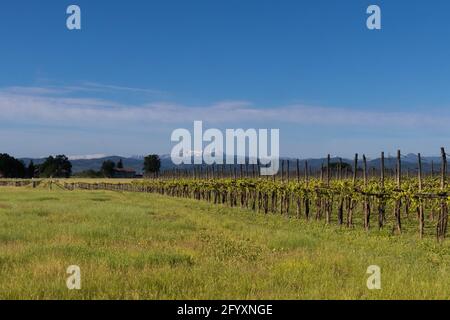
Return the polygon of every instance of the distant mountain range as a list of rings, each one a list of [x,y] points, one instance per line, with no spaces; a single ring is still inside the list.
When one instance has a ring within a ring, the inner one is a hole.
[[[92,155],[90,156],[79,156],[69,157],[73,167],[73,173],[78,173],[87,170],[100,170],[103,162],[109,160],[114,161],[116,164],[120,159],[124,163],[124,167],[132,169],[141,174],[143,169],[144,156],[138,156],[128,157],[114,156]],[[417,170],[418,157],[414,154],[409,154],[402,157],[402,167],[406,170]],[[434,170],[438,171],[441,161],[439,157],[423,157],[422,160],[424,173],[431,171],[432,163],[434,163]],[[309,167],[313,170],[321,169],[322,164],[326,164],[327,158],[320,158],[312,159],[307,159]],[[161,170],[166,170],[176,167],[172,162],[170,155],[161,155]],[[396,157],[385,157],[385,165],[386,169],[394,169],[396,165]],[[368,169],[374,168],[379,169],[381,162],[380,158],[367,160]],[[27,165],[31,160],[36,164],[40,164],[44,162],[45,158],[21,158]],[[296,159],[290,158],[283,158],[280,160],[290,161],[290,167],[293,171],[296,166]],[[342,158],[342,161],[352,166],[354,160]],[[331,160],[332,164],[338,162],[339,158],[333,157]],[[303,167],[305,159],[301,159],[300,165]],[[362,166],[361,157],[358,162],[360,167]],[[188,168],[191,166],[185,165],[181,168]]]
[[[99,171],[101,168],[104,161],[110,160],[116,163],[122,160],[124,164],[124,167],[129,168],[134,170],[138,173],[141,173],[143,168],[143,159],[130,158],[118,156],[106,156],[99,158],[81,158],[74,159],[70,157],[72,165],[72,172],[77,173],[88,170],[92,170]],[[46,158],[23,158],[19,160],[23,160],[27,165],[31,160],[35,163],[34,164],[38,165],[44,162]]]

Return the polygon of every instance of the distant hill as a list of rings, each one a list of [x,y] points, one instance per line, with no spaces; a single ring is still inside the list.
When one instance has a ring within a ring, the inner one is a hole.
[[[71,160],[72,166],[72,173],[78,173],[87,170],[94,170],[99,171],[101,168],[103,162],[109,160],[114,161],[116,164],[121,158],[124,164],[124,167],[134,169],[137,173],[141,173],[143,168],[143,160],[136,159],[117,156],[109,156],[104,158],[92,159],[83,159]],[[22,158],[21,160],[28,164],[32,159],[35,164],[41,164],[46,160],[43,158],[34,159],[28,158]]]
[[[83,159],[69,160],[72,164],[72,172],[77,173],[88,170],[94,170],[99,171],[101,168],[103,162],[108,160],[113,161],[117,164],[121,159],[125,168],[129,168],[135,170],[138,174],[143,172],[144,157],[132,157],[110,156],[105,157],[92,159]],[[174,167],[172,162],[170,156],[164,155],[161,158],[161,169],[164,170],[169,169]],[[45,160],[45,158],[21,158],[20,160],[24,161],[27,165],[31,160],[37,165],[42,164]]]
[[[144,160],[142,156],[129,157],[111,156],[93,159],[81,159],[71,160],[73,168],[73,173],[78,173],[87,170],[100,170],[103,162],[109,160],[116,162],[122,160],[124,164],[124,167],[133,169],[138,173],[142,173]],[[417,155],[413,154],[409,154],[402,157],[402,165],[403,169],[417,170]],[[435,170],[436,172],[440,165],[440,157],[425,157],[422,159],[424,172],[428,172],[431,171],[431,163],[434,162]],[[327,158],[318,158],[314,159],[307,159],[309,167],[313,170],[321,169],[322,164],[326,165]],[[161,155],[161,169],[164,170],[170,169],[175,167],[171,160],[170,155]],[[395,157],[390,157],[386,156],[385,163],[386,169],[394,169],[396,165],[396,161]],[[379,157],[375,159],[369,159],[367,162],[369,168],[380,168],[381,161]],[[35,164],[41,164],[45,159],[39,159],[23,158],[19,160],[23,160],[27,165],[32,159]],[[295,170],[295,166],[296,159],[290,158],[283,158],[280,160],[287,160],[291,161],[291,170]],[[342,161],[353,166],[353,160],[343,158]],[[333,157],[330,162],[338,162],[339,158]],[[358,163],[359,167],[362,167],[361,155]],[[301,159],[300,165],[303,167],[305,159]],[[188,168],[191,166],[182,166],[182,168]]]

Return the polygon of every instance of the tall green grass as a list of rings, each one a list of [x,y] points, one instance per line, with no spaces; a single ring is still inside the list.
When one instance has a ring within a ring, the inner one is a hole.
[[[324,226],[322,222],[308,222],[277,216],[257,215],[249,211],[214,206],[207,203],[145,194],[48,190],[1,188],[0,193],[0,298],[7,299],[396,299],[447,299],[450,295],[450,243],[438,244],[434,239],[418,240],[416,235],[391,236],[388,231],[372,231],[368,234],[360,229],[350,230],[333,226]],[[66,268],[71,265],[81,266],[82,289],[71,291],[66,288]],[[368,290],[366,269],[369,265],[379,265],[382,272],[382,290]]]

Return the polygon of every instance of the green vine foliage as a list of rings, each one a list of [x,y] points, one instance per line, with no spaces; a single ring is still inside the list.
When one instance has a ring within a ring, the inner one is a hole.
[[[60,185],[69,190],[76,189],[126,191],[159,193],[165,195],[203,200],[225,205],[245,207],[259,212],[292,215],[294,211],[296,216],[315,217],[320,219],[325,215],[327,223],[337,218],[338,223],[352,226],[355,219],[363,220],[366,228],[370,221],[370,216],[378,216],[379,228],[391,219],[400,231],[403,213],[421,212],[431,218],[431,222],[437,223],[439,236],[445,235],[450,204],[450,187],[439,178],[426,177],[420,184],[417,178],[402,177],[401,183],[392,178],[386,178],[383,182],[374,178],[365,180],[359,179],[332,179],[328,182],[321,179],[313,178],[306,180],[283,180],[263,177],[238,179],[228,178],[204,179],[183,178],[171,179],[154,179],[129,181],[113,180],[102,181],[50,180],[56,186]],[[34,188],[39,182],[42,188],[47,186],[46,181],[16,180],[0,180],[0,186],[25,186],[32,183]],[[420,231],[423,233],[423,222]]]

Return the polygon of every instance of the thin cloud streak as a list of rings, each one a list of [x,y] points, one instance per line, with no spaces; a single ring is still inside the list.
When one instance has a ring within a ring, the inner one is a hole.
[[[58,86],[54,85],[40,86],[30,86],[26,87],[22,86],[13,86],[0,89],[0,91],[9,93],[29,95],[38,95],[42,96],[49,95],[65,95],[77,93],[114,93],[125,92],[137,94],[147,97],[168,97],[169,93],[164,91],[151,89],[105,84],[93,82],[84,82],[78,85],[64,85]]]
[[[446,126],[450,120],[450,115],[396,112],[358,111],[352,109],[319,107],[303,105],[292,105],[269,108],[259,108],[246,101],[226,101],[204,106],[188,106],[171,103],[158,102],[139,105],[129,105],[103,99],[70,97],[66,89],[30,87],[13,87],[0,90],[0,121],[6,121],[18,124],[25,123],[35,123],[41,125],[51,125],[56,123],[60,126],[66,124],[89,127],[115,128],[119,124],[123,126],[145,126],[157,124],[183,124],[197,120],[201,120],[211,124],[234,126],[238,123],[269,123],[276,127],[283,124],[296,124],[340,127],[345,126],[381,128],[389,127],[406,128]],[[114,86],[108,87],[113,90]]]
[[[92,82],[85,82],[80,88],[89,89],[87,90],[109,91],[125,91],[137,93],[143,93],[151,95],[160,96],[168,96],[167,92],[157,90],[141,88],[122,86],[103,84]]]

